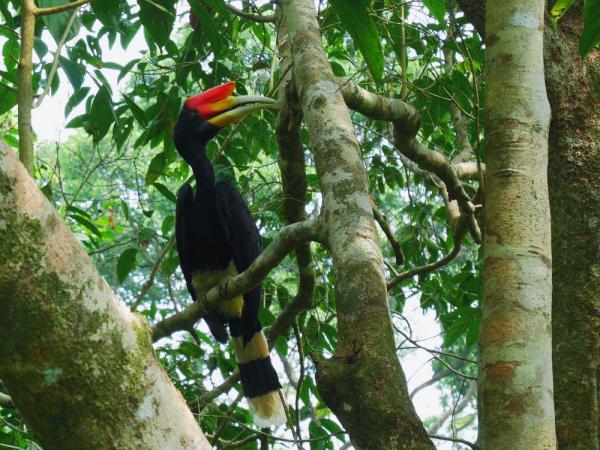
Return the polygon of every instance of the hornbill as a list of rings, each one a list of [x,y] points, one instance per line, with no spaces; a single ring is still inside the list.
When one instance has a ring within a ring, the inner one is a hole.
[[[229,82],[189,98],[185,101],[174,130],[174,142],[180,156],[191,166],[195,179],[195,189],[186,183],[178,190],[176,208],[176,242],[182,271],[191,297],[195,300],[224,279],[242,272],[258,257],[261,251],[260,236],[254,221],[241,195],[230,181],[215,181],[214,170],[205,152],[206,145],[222,128],[261,108],[276,108],[275,100],[258,96],[234,96],[235,82]],[[258,317],[261,295],[260,285],[242,296],[220,303],[205,319],[213,336],[221,343],[227,343],[228,333],[224,325],[228,324],[238,362],[243,389],[256,423],[262,427],[285,423],[284,408],[278,392],[281,386],[269,356],[269,348]]]

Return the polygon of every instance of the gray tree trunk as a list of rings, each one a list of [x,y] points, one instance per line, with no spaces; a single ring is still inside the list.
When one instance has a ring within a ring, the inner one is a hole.
[[[338,331],[338,342],[335,357],[317,364],[317,382],[320,393],[359,447],[374,449],[430,449],[434,448],[414,410],[407,391],[405,378],[396,354],[381,253],[374,224],[366,174],[349,114],[324,52],[313,0],[284,0],[282,4],[285,25],[293,57],[293,76],[307,127],[323,196],[323,206],[320,219],[333,257]]]
[[[508,449],[523,450],[556,448],[551,353],[551,300],[552,296],[550,215],[546,172],[550,110],[545,90],[543,56],[544,1],[492,0],[487,2],[486,21],[486,41],[487,157],[485,187],[484,296],[480,342],[479,396],[481,442],[489,449]]]
[[[37,187],[13,151],[0,143],[0,377],[25,420],[46,450],[91,449],[170,449],[207,449],[211,448],[182,397],[154,356],[149,329],[145,321],[127,311],[100,275],[84,250]]]

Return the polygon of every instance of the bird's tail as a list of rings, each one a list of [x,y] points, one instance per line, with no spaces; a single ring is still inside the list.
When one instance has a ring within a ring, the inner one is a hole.
[[[239,367],[241,380],[245,396],[249,399],[250,410],[253,415],[255,423],[260,427],[265,427],[281,425],[287,422],[283,403],[279,393],[281,386],[276,372],[271,362],[267,340],[259,324],[258,329],[250,340],[245,344],[242,336],[236,332],[235,319],[230,322],[230,330],[232,335],[233,343]]]

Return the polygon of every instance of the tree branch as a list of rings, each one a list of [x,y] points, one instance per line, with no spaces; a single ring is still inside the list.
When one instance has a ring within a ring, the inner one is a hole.
[[[393,125],[394,143],[397,151],[417,164],[422,168],[434,173],[445,183],[450,199],[458,202],[461,212],[469,218],[467,222],[469,230],[475,241],[481,243],[481,233],[474,217],[475,208],[463,187],[452,163],[447,160],[445,156],[438,152],[430,150],[416,140],[416,134],[420,126],[420,116],[417,110],[401,100],[387,98],[370,92],[360,87],[351,81],[338,79],[338,83],[346,104],[351,108],[372,119],[390,121]]]
[[[234,14],[242,18],[256,22],[267,23],[274,23],[276,20],[276,15],[264,16],[257,14],[249,13],[245,11],[241,10],[230,4],[226,3],[227,8]]]
[[[403,265],[405,260],[400,243],[396,239],[384,215],[383,216],[377,207],[373,206],[373,214],[375,219],[386,236],[391,246],[394,251],[396,259],[396,264]]]
[[[469,447],[474,450],[484,450],[476,444],[462,439],[442,436],[430,434],[429,437],[433,439],[440,440],[448,441],[452,442],[461,443]]]
[[[77,16],[77,11],[73,11],[66,25],[60,40],[57,45],[50,71],[48,75],[44,89],[42,93],[36,100],[32,107],[34,109],[40,106],[43,100],[50,90],[57,68],[59,62],[60,54],[65,43],[69,35],[72,26]]]
[[[466,219],[462,215],[455,228],[454,241],[454,246],[450,253],[439,260],[422,266],[417,267],[401,273],[388,282],[387,285],[388,291],[394,288],[401,282],[416,275],[426,274],[446,265],[457,256],[461,249],[466,230],[464,222]]]
[[[445,411],[438,417],[436,421],[430,428],[428,432],[433,435],[438,432],[448,418],[463,410],[468,404],[476,392],[477,383],[474,381],[469,381],[469,387],[464,397],[454,406],[450,408]]]
[[[35,14],[36,6],[33,0],[21,0],[21,32],[20,53],[18,65],[18,88],[17,92],[18,114],[19,148],[19,158],[29,173],[33,176],[34,168],[33,134],[31,114],[32,108],[33,91],[32,84],[32,74],[33,68],[32,59],[33,45],[35,26]]]
[[[284,227],[263,252],[243,273],[223,281],[220,285],[210,289],[204,297],[200,298],[180,312],[155,324],[152,330],[153,341],[156,341],[171,334],[176,331],[189,329],[202,317],[215,308],[218,302],[233,298],[250,290],[259,284],[270,271],[292,250],[300,244],[309,240],[321,241],[317,221],[309,220]]]
[[[40,17],[46,15],[59,13],[67,11],[71,9],[77,8],[83,5],[90,3],[91,0],[78,0],[73,2],[59,5],[52,7],[41,8],[35,7],[34,12],[35,16]]]

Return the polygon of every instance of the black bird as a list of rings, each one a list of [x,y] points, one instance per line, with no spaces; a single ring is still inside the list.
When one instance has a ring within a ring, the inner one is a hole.
[[[180,155],[192,168],[195,179],[195,189],[186,183],[178,190],[176,212],[176,239],[181,268],[189,291],[194,300],[227,277],[243,272],[261,253],[260,235],[253,219],[241,195],[229,181],[215,181],[214,171],[205,151],[206,144],[224,127],[241,119],[259,108],[276,108],[276,102],[270,98],[255,96],[234,96],[235,82],[229,82],[187,99],[176,123],[174,134],[175,145]],[[258,318],[261,295],[260,286],[238,297],[222,303],[205,319],[213,335],[219,342],[227,343],[228,335],[225,325],[228,324],[239,366],[242,384],[256,423],[262,427],[285,423],[284,409],[278,392],[281,386],[269,356],[269,349]]]

